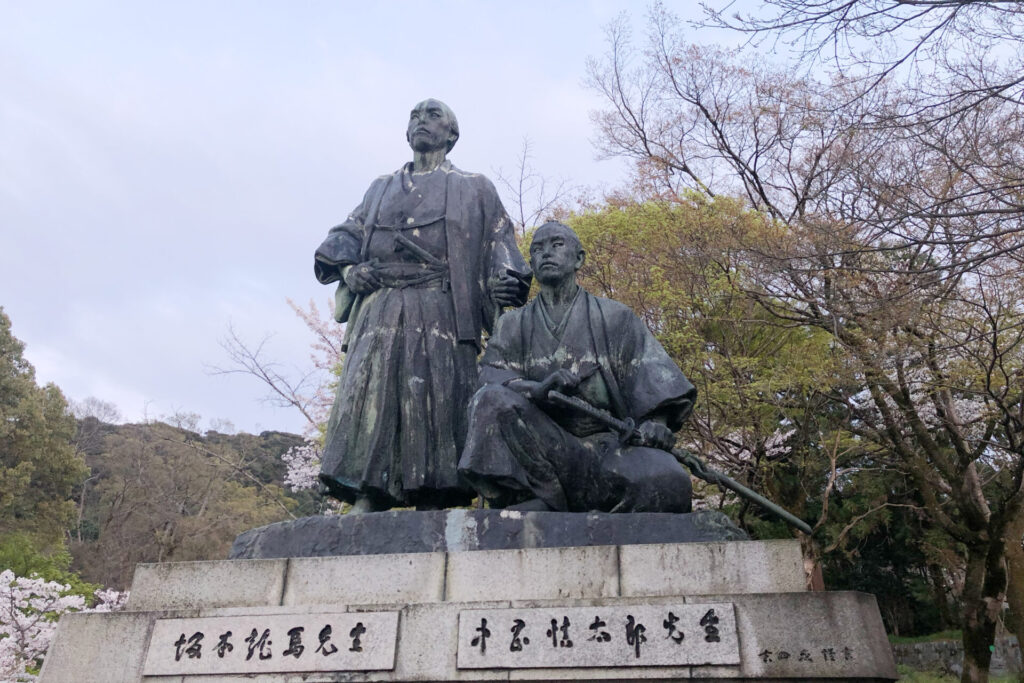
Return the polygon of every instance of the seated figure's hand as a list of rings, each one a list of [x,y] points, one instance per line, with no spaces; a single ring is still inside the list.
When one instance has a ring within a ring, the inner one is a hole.
[[[667,451],[671,450],[675,442],[675,436],[671,430],[664,424],[655,420],[649,420],[640,424],[637,430],[639,440],[642,445]]]
[[[344,279],[345,283],[352,292],[356,294],[367,294],[381,287],[381,284],[375,272],[375,267],[373,262],[363,262],[350,267],[344,275]]]
[[[499,277],[492,277],[488,279],[488,290],[491,301],[497,306],[503,308],[516,305],[519,301],[519,296],[522,285],[517,279],[506,274],[503,274]]]
[[[554,390],[567,394],[573,391],[581,381],[579,376],[572,372],[566,369],[561,369],[552,373],[531,391],[531,396],[535,401],[540,400],[546,400],[549,391]]]

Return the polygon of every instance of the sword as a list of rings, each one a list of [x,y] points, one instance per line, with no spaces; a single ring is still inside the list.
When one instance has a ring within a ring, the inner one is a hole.
[[[438,267],[444,267],[446,264],[425,249],[413,240],[405,236],[400,233],[396,233],[394,238],[396,243],[396,252],[399,247],[406,249],[424,263]]]
[[[623,445],[635,436],[639,436],[636,430],[635,422],[630,418],[626,420],[620,420],[607,411],[596,407],[581,398],[567,395],[555,390],[550,390],[547,395],[548,400],[573,408],[599,420],[620,434],[620,441]]]
[[[813,531],[807,523],[756,492],[739,483],[722,473],[710,468],[695,455],[685,449],[673,448],[670,452],[680,464],[690,470],[693,475],[707,482],[732,491],[741,497],[757,504],[769,512],[806,534],[812,535]],[[550,390],[546,397],[551,401],[578,410],[602,422],[620,434],[620,441],[624,444],[631,439],[640,436],[632,419],[620,420],[607,411],[596,407],[581,398],[566,395],[556,390]]]

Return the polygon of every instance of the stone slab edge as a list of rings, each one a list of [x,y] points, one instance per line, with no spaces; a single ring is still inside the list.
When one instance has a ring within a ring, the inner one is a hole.
[[[411,604],[449,601],[598,598],[619,596],[694,595],[717,593],[798,592],[805,588],[799,542],[792,540],[574,547],[437,553],[423,553],[258,560],[146,564],[137,567],[127,608],[132,611],[199,608],[379,604]]]

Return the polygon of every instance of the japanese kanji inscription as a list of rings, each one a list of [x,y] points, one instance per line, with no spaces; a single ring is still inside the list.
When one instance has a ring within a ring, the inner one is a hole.
[[[734,665],[740,662],[733,603],[709,603],[570,608],[541,608],[464,610],[460,612],[457,666],[462,669],[498,668],[540,668],[717,665]]]
[[[154,627],[144,671],[146,675],[161,675],[393,670],[398,629],[398,612],[368,612],[218,617],[158,620]]]

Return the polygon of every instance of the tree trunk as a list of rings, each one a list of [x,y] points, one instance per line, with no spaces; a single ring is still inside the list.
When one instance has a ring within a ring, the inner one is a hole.
[[[1021,648],[1024,649],[1024,510],[1020,510],[1015,519],[1009,523],[1005,534],[1006,554],[1009,573],[1009,579],[1007,583],[1007,599],[1013,620],[1008,626],[1016,637]]]
[[[939,612],[940,624],[940,630],[943,631],[955,628],[957,622],[950,609],[950,605],[947,586],[942,572],[942,568],[934,564],[927,565],[927,571],[936,605]]]
[[[822,549],[820,544],[811,536],[800,534],[800,542],[803,558],[806,586],[808,590],[815,591],[825,591],[823,576],[821,562]]]
[[[964,660],[961,683],[984,683],[988,681],[990,664],[995,637],[998,616],[1005,598],[1006,574],[1003,558],[1004,545],[1001,533],[992,533],[994,538],[987,543],[971,544],[968,549],[966,577],[963,598],[963,634]]]

